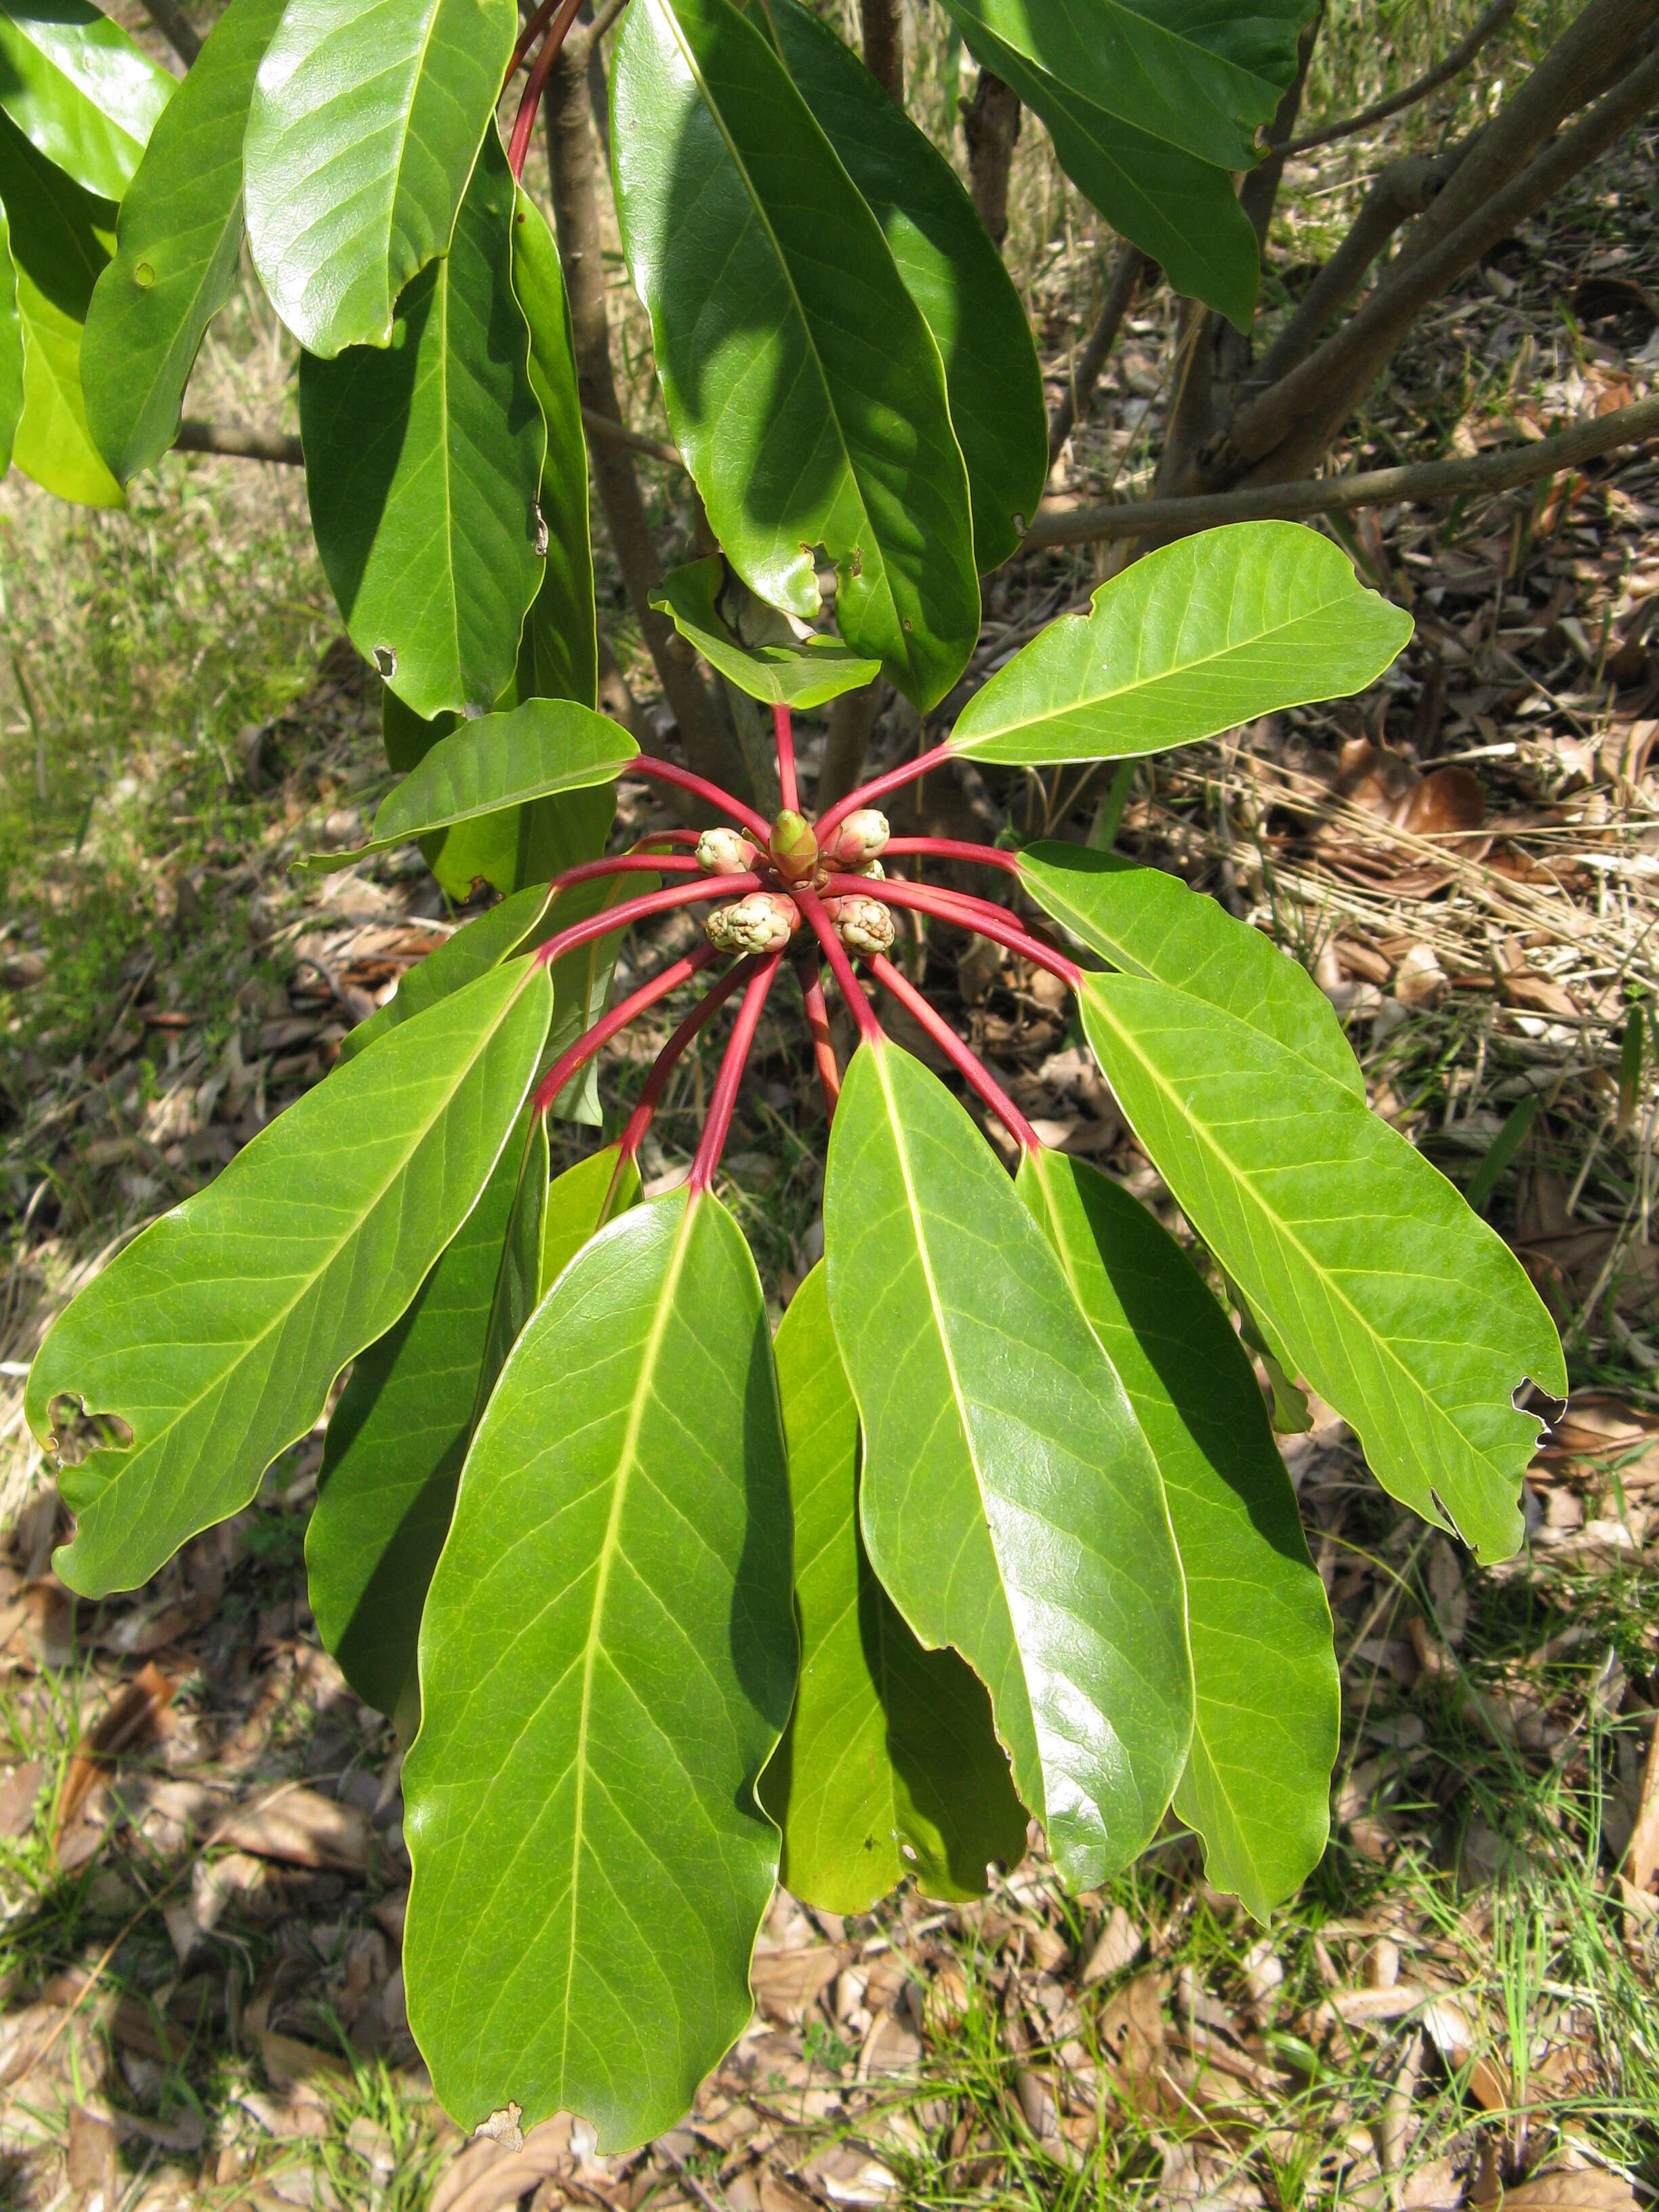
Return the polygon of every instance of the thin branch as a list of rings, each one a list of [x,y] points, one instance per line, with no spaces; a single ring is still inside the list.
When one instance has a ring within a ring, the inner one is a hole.
[[[860,0],[863,57],[866,68],[897,106],[904,106],[902,9],[899,0]]]
[[[763,887],[759,876],[752,872],[725,878],[702,877],[699,881],[678,884],[602,910],[547,939],[537,948],[536,959],[548,965],[584,945],[628,928],[637,921],[702,900],[736,899]]]
[[[1287,158],[1358,134],[1421,101],[1468,66],[1484,45],[1507,23],[1515,12],[1517,0],[1495,0],[1467,34],[1437,65],[1410,86],[1376,102],[1348,119],[1326,125],[1288,143],[1282,150]]]
[[[1088,416],[1101,371],[1148,265],[1146,255],[1127,242],[1122,245],[1114,262],[1103,309],[1051,418],[1048,439],[1048,465],[1052,470],[1077,421]]]
[[[798,963],[795,971],[801,992],[828,1120],[832,1123],[840,1093],[841,1079],[819,967],[807,968]]]
[[[281,465],[304,466],[302,441],[296,435],[207,422],[188,417],[182,422],[174,445],[178,450],[253,459]]]
[[[823,813],[814,826],[821,848],[825,844],[831,831],[849,813],[916,781],[955,757],[948,742],[931,749],[846,794]]]
[[[848,954],[836,934],[817,893],[804,884],[795,886],[791,895],[819,943],[847,1005],[854,1018],[864,1042],[881,1042],[884,1032],[858,981]],[[860,881],[867,889],[866,878]]]
[[[674,763],[652,756],[642,755],[629,763],[625,774],[647,777],[672,786],[701,799],[738,822],[757,836],[763,848],[769,844],[773,825],[756,810],[715,783]]]
[[[188,68],[193,65],[201,50],[203,40],[191,25],[175,0],[142,0],[145,10]]]
[[[1495,493],[1540,480],[1608,453],[1659,435],[1659,398],[1650,398],[1536,443],[1516,446],[1475,457],[1393,467],[1316,480],[1257,486],[1229,492],[1040,514],[1024,542],[1024,550],[1168,532],[1179,536],[1231,522],[1339,513],[1361,507],[1409,502],[1426,503],[1469,494]]]
[[[898,1000],[940,1048],[981,1101],[1002,1121],[1023,1151],[1036,1152],[1040,1148],[1035,1130],[979,1059],[923,996],[884,955],[876,954],[868,963],[876,981]]]
[[[538,1086],[532,1102],[532,1115],[544,1114],[569,1082],[611,1038],[658,1000],[672,992],[720,956],[714,946],[706,945],[668,966],[612,1008],[560,1056]]]
[[[781,951],[767,956],[749,981],[711,1098],[708,1115],[692,1166],[689,1186],[694,1195],[711,1187],[727,1137],[740,1084],[767,996],[775,980],[782,955]]]
[[[611,445],[623,447],[685,472],[685,463],[678,450],[671,444],[635,431],[618,421],[584,404],[580,411],[585,429],[591,434]]]
[[[623,1164],[636,1156],[673,1069],[691,1042],[736,990],[744,986],[759,964],[757,957],[751,956],[739,961],[719,979],[674,1030],[653,1063],[620,1141],[615,1183]]]

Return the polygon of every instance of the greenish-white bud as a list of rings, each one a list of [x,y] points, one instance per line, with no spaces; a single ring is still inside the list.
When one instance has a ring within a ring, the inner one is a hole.
[[[887,952],[894,942],[895,931],[891,911],[874,898],[850,895],[825,902],[825,908],[842,944],[854,955],[869,957]]]
[[[887,817],[877,808],[861,808],[848,815],[832,832],[823,855],[831,866],[843,871],[860,870],[884,849],[890,834]]]
[[[728,826],[705,830],[700,837],[696,850],[696,861],[705,872],[716,875],[732,875],[750,872],[760,855],[758,848],[752,842]]]
[[[704,926],[708,941],[720,951],[750,954],[761,954],[781,951],[789,941],[800,921],[794,902],[781,893],[756,892],[711,912]]]

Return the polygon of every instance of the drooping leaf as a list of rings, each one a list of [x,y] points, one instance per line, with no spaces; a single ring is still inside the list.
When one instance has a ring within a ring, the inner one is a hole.
[[[394,307],[411,279],[449,249],[476,159],[501,90],[518,26],[511,0],[290,0],[258,73],[246,137],[247,226],[254,264],[277,313],[308,352],[328,359],[356,344],[385,347],[393,341]]]
[[[1234,524],[1182,540],[1152,553],[1095,592],[1088,614],[1060,617],[1001,669],[969,702],[952,732],[952,748],[966,758],[1022,765],[1146,754],[1194,741],[1289,705],[1349,695],[1370,684],[1395,657],[1413,632],[1411,617],[1358,583],[1346,554],[1316,531],[1291,522]]]
[[[343,1364],[391,1327],[468,1214],[488,1178],[533,1075],[550,1009],[544,972],[529,962],[494,972],[398,1028],[281,1115],[209,1186],[131,1243],[56,1322],[32,1366],[27,1389],[27,1419],[43,1444],[52,1435],[53,1403],[64,1395],[127,1425],[131,1442],[97,1451],[64,1474],[59,1486],[78,1521],[75,1540],[55,1554],[57,1571],[71,1588],[91,1596],[141,1584],[189,1537],[245,1505],[273,1457],[311,1428]]]
[[[1184,1574],[1195,1691],[1194,1738],[1174,1805],[1204,1838],[1209,1881],[1236,1893],[1259,1918],[1291,1894],[1319,1861],[1328,1836],[1330,1773],[1338,1745],[1340,1698],[1329,1609],[1250,1364],[1222,1309],[1179,1245],[1144,1206],[1089,1164],[1047,1150],[1022,1161],[1018,1187],[1054,1248],[1085,1315],[1120,1377],[1159,1467]]]
[[[411,1733],[418,1717],[416,1650],[425,1596],[450,1522],[457,1482],[474,1428],[510,1346],[536,1303],[548,1164],[545,1121],[536,1116],[506,1143],[480,1199],[392,1328],[360,1353],[328,1424],[317,1502],[307,1529],[306,1556],[310,1600],[320,1637],[358,1695]]]
[[[995,1738],[987,1691],[953,1650],[924,1651],[872,1572],[858,1528],[859,1414],[831,1332],[823,1263],[818,1263],[797,1291],[775,1340],[794,1515],[796,1602],[801,1635],[800,1674],[789,1726],[760,1784],[759,1796],[784,1833],[780,1881],[802,1900],[837,1912],[862,1912],[910,1874],[927,1897],[959,1899],[984,1893],[988,1862],[1017,1863],[1025,1850],[1026,1814],[1013,1790],[1006,1758]]]
[[[80,374],[80,351],[85,318],[94,286],[112,251],[115,209],[84,191],[40,154],[4,116],[0,114],[0,204],[5,208],[15,283],[16,312],[22,340],[22,407],[14,435],[11,458],[23,471],[58,497],[103,507],[124,505],[123,491],[104,463],[88,429]]]
[[[444,2106],[469,2127],[513,2101],[527,2126],[562,2108],[591,2120],[605,2152],[638,2143],[674,2122],[751,2014],[748,1959],[774,1884],[779,1841],[752,1789],[787,1718],[795,1673],[787,1462],[764,1305],[747,1246],[716,1200],[679,1192],[632,1210],[586,1245],[530,1322],[504,1369],[464,1469],[453,1527],[428,1599],[421,1644],[422,1733],[404,1766],[405,1831],[415,1867],[404,1950],[410,2021]]]
[[[1108,112],[1201,160],[1227,169],[1249,168],[1259,158],[1255,128],[1269,121],[1296,73],[1298,32],[1311,9],[1308,0],[1254,0],[1250,9],[1213,5],[1213,0],[1157,0],[1137,6],[1121,0],[1096,0],[1081,10],[1065,0],[949,0],[950,9],[975,53],[986,34]]]
[[[9,0],[0,13],[0,108],[47,161],[99,198],[118,202],[137,170],[155,121],[175,91],[175,81],[153,61],[118,25],[88,0]]]
[[[895,684],[924,709],[943,696],[967,662],[981,619],[967,476],[950,418],[939,353],[872,215],[768,42],[725,0],[647,0],[629,10],[617,40],[613,77],[613,162],[623,239],[635,283],[649,311],[669,419],[729,560],[758,595],[804,619],[820,609],[812,549],[823,545],[837,570],[837,627],[853,652],[879,659]]]
[[[549,1193],[544,1219],[538,1297],[544,1299],[564,1271],[599,1230],[602,1218],[617,1218],[638,1202],[641,1186],[636,1164],[629,1159],[617,1175],[619,1147],[613,1144],[577,1163],[555,1180]],[[605,1202],[615,1179],[617,1192],[606,1216]]]
[[[1014,552],[1041,498],[1048,468],[1047,419],[1041,371],[1025,309],[1000,257],[950,163],[832,30],[795,0],[750,0],[750,19],[771,29],[787,68],[884,232],[903,282],[928,324],[944,362],[951,420],[961,445],[970,484],[975,556],[981,573],[988,573]]]
[[[24,404],[24,363],[22,325],[18,297],[18,276],[10,249],[9,227],[3,205],[0,205],[0,476],[9,467],[14,440]]]
[[[1261,932],[1234,919],[1215,899],[1193,892],[1179,878],[1162,870],[1135,866],[1119,856],[1066,843],[1042,842],[1024,848],[1018,855],[1021,882],[1035,901],[1075,937],[1125,973],[1148,976],[1220,1008],[1263,1032],[1364,1100],[1364,1077],[1330,1002],[1304,969]]]
[[[337,1066],[346,1063],[385,1033],[495,968],[520,948],[547,906],[548,886],[533,885],[504,900],[462,927],[404,973],[391,1000],[350,1031],[340,1044]]]
[[[1087,1036],[1124,1112],[1195,1229],[1217,1255],[1289,1360],[1358,1431],[1370,1465],[1385,1487],[1428,1520],[1457,1529],[1485,1561],[1505,1556],[1522,1540],[1519,1482],[1537,1444],[1539,1416],[1516,1410],[1511,1395],[1528,1376],[1552,1395],[1565,1395],[1566,1375],[1556,1330],[1516,1259],[1437,1171],[1348,1088],[1321,1074],[1267,1034],[1217,1007],[1142,976],[1088,975],[1079,995]]]
[[[411,283],[399,301],[391,348],[356,347],[336,359],[302,358],[300,379],[301,417],[312,517],[319,554],[354,642],[416,714],[492,708],[514,673],[525,616],[543,580],[536,508],[547,434],[528,374],[529,333],[511,284],[514,185],[494,126],[487,131],[447,255]]]
[[[116,258],[100,277],[88,314],[82,359],[88,421],[102,455],[123,483],[155,462],[176,438],[185,387],[203,335],[237,283],[242,230],[242,141],[255,73],[283,11],[283,0],[230,0],[173,101],[159,118],[139,167],[120,204]]]
[[[988,1686],[1019,1796],[1045,1821],[1054,1862],[1072,1887],[1090,1887],[1139,1853],[1155,1831],[1186,1760],[1194,1708],[1180,1566],[1152,1453],[1045,1239],[965,1111],[936,1078],[897,1048],[862,1044],[853,1059],[832,1128],[824,1200],[829,1292],[835,1334],[860,1410],[866,1443],[860,1514],[870,1559],[884,1587],[925,1646],[955,1645]]]
[[[787,634],[783,638],[746,639],[728,619],[720,604],[730,576],[725,563],[716,552],[670,572],[650,597],[653,607],[669,617],[678,631],[720,672],[751,698],[805,711],[873,681],[881,672],[880,662],[855,656],[840,639],[817,635],[800,641]],[[786,632],[785,619],[765,607]],[[764,607],[764,603],[750,599],[749,607]]]
[[[592,708],[598,697],[598,657],[586,454],[576,377],[570,312],[556,246],[544,216],[521,190],[517,196],[512,265],[514,290],[530,331],[529,376],[548,431],[538,504],[546,538],[546,562],[542,583],[526,623],[517,670],[517,698],[564,697]]]

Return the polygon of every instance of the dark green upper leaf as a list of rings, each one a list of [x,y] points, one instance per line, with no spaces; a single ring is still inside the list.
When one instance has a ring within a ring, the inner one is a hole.
[[[668,615],[678,630],[714,667],[750,697],[805,711],[874,680],[881,672],[879,661],[860,659],[838,638],[816,635],[802,641],[787,633],[786,618],[745,592],[738,621],[758,607],[774,620],[785,635],[751,641],[732,626],[720,604],[731,577],[720,555],[714,553],[670,572],[650,598],[653,607]]]
[[[1457,1529],[1485,1560],[1506,1556],[1522,1540],[1519,1482],[1537,1444],[1539,1416],[1516,1409],[1511,1395],[1528,1376],[1553,1395],[1565,1395],[1566,1376],[1556,1330],[1515,1257],[1430,1164],[1346,1086],[1322,1074],[1268,1034],[1204,1001],[1139,975],[1085,975],[1080,994],[1086,1034],[1125,1113],[1189,1219],[1237,1283],[1289,1361],[1355,1428],[1380,1481],[1425,1518]]]
[[[1347,554],[1311,529],[1289,522],[1236,524],[1183,539],[1152,553],[1094,592],[1089,613],[1060,617],[1011,660],[970,700],[953,729],[952,749],[967,757],[1021,765],[1146,754],[1194,741],[1288,705],[1348,695],[1370,684],[1395,657],[1413,632],[1411,617],[1358,584]]]
[[[819,612],[812,549],[823,545],[837,568],[837,627],[853,652],[879,659],[895,684],[923,708],[942,697],[967,661],[981,618],[967,475],[949,416],[940,355],[872,216],[768,42],[724,0],[638,0],[619,33],[613,77],[613,160],[623,237],[634,280],[651,314],[658,368],[672,427],[729,560],[757,594],[804,619]]]
[[[1047,1151],[1023,1160],[1018,1185],[1054,1246],[1087,1320],[1121,1380],[1159,1467],[1184,1574],[1195,1689],[1194,1734],[1175,1807],[1204,1837],[1208,1880],[1237,1893],[1259,1918],[1291,1893],[1321,1857],[1328,1834],[1330,1771],[1339,1742],[1340,1687],[1325,1590],[1309,1556],[1294,1492],[1274,1443],[1255,1377],[1224,1313],[1178,1244],[1145,1207],[1088,1164]]]
[[[858,1528],[859,1414],[830,1329],[823,1263],[798,1289],[775,1340],[794,1512],[796,1602],[801,1635],[800,1677],[788,1729],[760,1784],[760,1797],[784,1832],[780,1880],[802,1900],[837,1912],[862,1912],[909,1874],[928,1897],[961,1899],[984,1893],[988,1862],[1016,1863],[1025,1851],[1026,1819],[994,1734],[987,1691],[954,1650],[923,1650],[872,1572]]]
[[[924,1645],[954,1644],[988,1685],[1018,1794],[1046,1823],[1051,1852],[1068,1886],[1087,1888],[1134,1856],[1153,1835],[1186,1760],[1193,1717],[1182,1574],[1155,1462],[1127,1401],[1046,1241],[962,1106],[919,1062],[884,1042],[855,1053],[832,1127],[825,1194],[826,1251],[832,1324],[864,1425],[861,1526],[875,1571]]]
[[[528,373],[529,335],[511,283],[515,189],[497,133],[489,129],[447,256],[411,283],[398,301],[393,343],[387,351],[363,345],[328,361],[305,356],[300,378],[301,416],[313,522],[319,553],[354,642],[416,714],[492,708],[514,674],[525,616],[543,580],[537,507],[547,434]]]
[[[770,27],[791,76],[882,228],[905,285],[927,319],[945,364],[950,410],[969,476],[976,565],[987,574],[1015,551],[1042,495],[1048,471],[1048,431],[1042,376],[1027,316],[1006,268],[950,163],[830,27],[793,0],[750,0],[750,19]]]
[[[119,210],[116,258],[100,278],[88,318],[82,360],[88,420],[102,455],[124,482],[157,460],[176,437],[184,393],[203,334],[237,282],[242,229],[242,142],[254,76],[283,8],[284,0],[230,0],[178,94],[159,119]]]
[[[357,343],[383,348],[393,340],[393,307],[411,279],[448,249],[477,155],[501,91],[518,27],[514,0],[290,0],[258,76],[246,144],[247,219],[253,261],[276,312],[309,352],[329,358]]]
[[[175,81],[146,55],[126,32],[88,0],[9,0],[0,13],[0,108],[47,161],[96,197],[118,203],[137,167],[155,123],[175,90]]]
[[[516,681],[518,698],[565,697],[591,708],[598,703],[598,660],[586,450],[580,415],[570,313],[556,246],[544,217],[521,190],[517,196],[512,265],[514,288],[530,331],[529,375],[548,433],[538,503],[547,541],[545,571],[521,640]]]
[[[777,1832],[757,1807],[752,1786],[787,1718],[794,1676],[787,1470],[764,1304],[747,1246],[717,1200],[680,1192],[629,1212],[585,1247],[530,1322],[506,1365],[471,1450],[421,1632],[422,1731],[404,1767],[405,1831],[415,1867],[404,1951],[410,2020],[444,2106],[470,2128],[512,2101],[526,2127],[562,2108],[589,2118],[605,2152],[635,2145],[675,2122],[752,2013],[747,1963],[776,1875]]]
[[[56,1322],[31,1369],[26,1401],[28,1422],[44,1444],[52,1436],[53,1403],[64,1395],[127,1424],[132,1440],[65,1470],[60,1488],[78,1520],[75,1540],[56,1554],[57,1571],[72,1589],[96,1596],[143,1583],[188,1537],[245,1505],[272,1458],[310,1429],[343,1365],[392,1325],[470,1212],[489,1175],[534,1073],[550,1009],[544,971],[527,962],[489,975],[393,1031],[281,1115],[210,1185],[130,1243]]]

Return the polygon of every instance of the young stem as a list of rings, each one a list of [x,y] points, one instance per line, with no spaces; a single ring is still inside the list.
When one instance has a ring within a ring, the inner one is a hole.
[[[714,1091],[708,1118],[693,1164],[689,1188],[694,1195],[710,1188],[726,1139],[738,1090],[764,1003],[783,956],[781,951],[769,955],[749,981]]]
[[[1033,1128],[976,1056],[924,997],[884,955],[875,955],[868,964],[878,982],[892,994],[935,1041],[982,1102],[997,1115],[1024,1150],[1035,1152],[1040,1146]]]
[[[874,804],[878,799],[917,780],[955,757],[949,740],[861,786],[832,805],[814,825],[821,848],[835,828],[851,811]]]
[[[793,811],[799,810],[799,793],[791,713],[787,704],[775,704],[772,710],[778,763],[781,807]]]
[[[691,1042],[735,990],[747,984],[760,963],[757,955],[742,959],[718,980],[672,1034],[650,1070],[639,1099],[621,1137],[614,1188],[624,1164],[636,1156],[673,1069]],[[607,1215],[611,1201],[607,1197]]]
[[[674,884],[602,911],[545,940],[537,950],[536,957],[547,965],[585,944],[620,931],[648,916],[702,900],[735,899],[762,887],[760,877],[753,872],[726,878],[709,877],[700,873],[697,880]]]
[[[844,1000],[854,1017],[864,1042],[880,1042],[884,1031],[859,984],[846,950],[837,938],[817,893],[803,883],[793,887],[791,894],[823,951]],[[869,878],[854,878],[863,889],[868,887]]]
[[[1015,877],[1020,873],[1017,855],[1004,849],[962,840],[926,836],[891,836],[882,850],[882,858],[912,856],[923,857],[992,866]]]
[[[828,1119],[832,1124],[841,1088],[840,1072],[836,1062],[820,969],[798,967],[796,970],[814,1048],[815,1060]]]
[[[933,887],[843,875],[830,875],[826,889],[829,896],[861,896],[877,898],[882,902],[924,913],[999,942],[1076,988],[1082,972],[1075,962],[1031,936],[1002,910],[988,902]]]
[[[509,166],[515,180],[521,180],[530,140],[542,94],[580,3],[580,0],[562,0],[532,68],[514,119],[507,151]]]
[[[513,76],[524,64],[537,40],[560,4],[560,0],[543,0],[543,3],[525,26],[515,46],[507,74],[507,82],[510,82]]]
[[[668,966],[610,1011],[559,1057],[537,1089],[532,1102],[533,1114],[544,1114],[574,1075],[617,1034],[651,1006],[672,991],[719,957],[714,946],[704,945]]]
[[[663,781],[701,799],[743,825],[758,838],[763,848],[769,844],[773,825],[758,811],[715,784],[672,763],[643,754],[629,763],[625,773]]]

